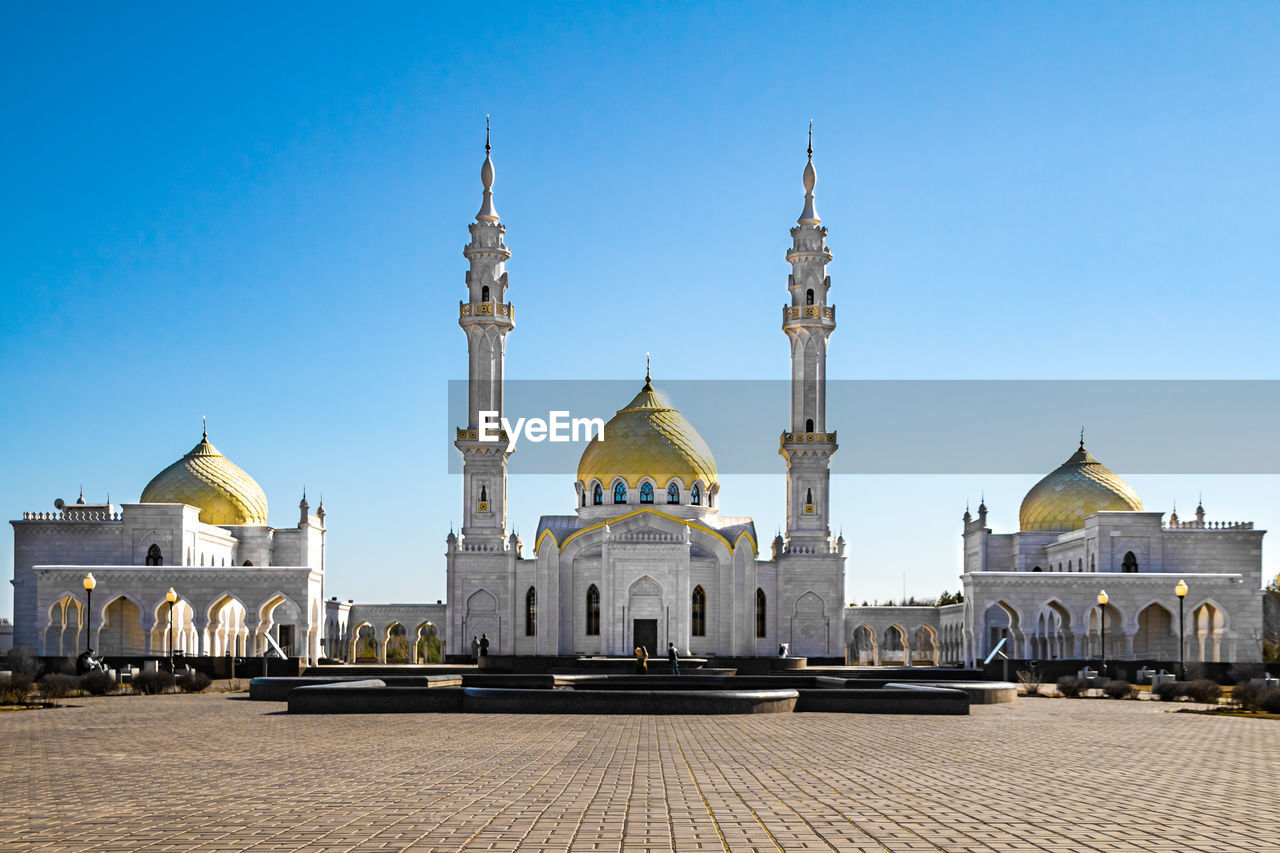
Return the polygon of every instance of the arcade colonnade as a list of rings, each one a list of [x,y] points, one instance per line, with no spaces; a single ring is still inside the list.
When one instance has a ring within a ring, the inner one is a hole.
[[[446,646],[447,606],[441,602],[434,604],[359,604],[332,599],[325,603],[326,621],[324,648],[326,655],[352,663],[403,663],[408,664],[443,663],[446,654],[452,653]],[[456,654],[468,654],[470,649],[459,649]]]
[[[323,632],[322,572],[306,567],[232,567],[194,571],[180,567],[61,566],[36,568],[37,596],[37,652],[43,655],[71,655],[90,647],[105,656],[167,655],[171,649],[198,656],[257,656],[268,652],[267,634],[287,653],[309,664],[320,657]],[[82,582],[90,572],[97,581],[91,597],[87,595]],[[177,596],[171,606],[165,597],[171,587]]]
[[[1179,602],[1175,590],[1178,580],[1185,580],[1190,590],[1182,603],[1186,662],[1261,661],[1261,635],[1238,627],[1262,624],[1262,593],[1238,574],[1190,573],[1178,576],[1169,573],[1121,574],[1108,572],[1073,574],[1067,584],[1056,574],[1052,585],[1029,573],[975,573],[964,576],[966,588],[962,661],[982,660],[1005,636],[1010,657],[1041,660],[1103,658],[1103,619],[1106,637],[1105,656],[1110,660],[1177,660],[1179,656]],[[1105,609],[1097,603],[1097,594],[1105,589],[1108,599]],[[981,594],[970,594],[970,585]],[[1005,579],[996,575],[1021,576]]]

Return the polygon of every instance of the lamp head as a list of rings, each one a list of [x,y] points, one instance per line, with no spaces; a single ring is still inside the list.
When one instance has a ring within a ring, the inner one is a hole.
[[[1176,595],[1180,598],[1185,598],[1189,590],[1185,580],[1180,580],[1175,589]]]
[[[167,592],[165,596],[165,600],[171,605],[175,603],[177,599],[177,595],[174,589],[170,587]]]
[[[92,573],[88,573],[83,580],[83,586],[86,591],[92,591],[96,586],[96,580]]]
[[[1104,589],[1098,593],[1097,600],[1098,604],[1105,607],[1109,601],[1109,597]]]

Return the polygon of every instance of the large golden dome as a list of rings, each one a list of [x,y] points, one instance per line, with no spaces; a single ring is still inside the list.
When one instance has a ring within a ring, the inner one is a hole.
[[[694,427],[657,392],[647,380],[637,396],[605,424],[603,441],[592,439],[581,456],[578,471],[578,480],[588,489],[593,479],[598,480],[607,492],[614,479],[620,477],[632,488],[638,488],[641,479],[650,478],[659,492],[673,479],[679,480],[683,489],[687,490],[700,479],[704,490],[717,482],[717,467],[711,451]]]
[[[1019,512],[1020,530],[1061,532],[1083,528],[1085,515],[1099,511],[1143,511],[1143,505],[1138,495],[1126,481],[1097,461],[1085,448],[1082,440],[1079,449],[1064,463],[1037,483],[1025,496]]]
[[[268,506],[264,492],[254,479],[223,455],[203,436],[200,442],[186,455],[156,475],[144,489],[140,499],[141,503],[182,503],[200,508],[199,521],[217,525],[263,525],[267,524]]]

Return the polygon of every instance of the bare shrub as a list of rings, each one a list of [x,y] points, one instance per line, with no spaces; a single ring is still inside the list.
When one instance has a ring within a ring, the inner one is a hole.
[[[1020,670],[1017,673],[1017,679],[1027,696],[1039,695],[1043,684],[1043,679],[1040,672],[1033,668]]]
[[[203,672],[195,671],[179,676],[176,680],[177,687],[184,693],[191,693],[200,692],[208,688],[212,684],[212,679]]]
[[[1128,699],[1133,697],[1136,693],[1135,688],[1127,681],[1120,679],[1112,679],[1103,688],[1104,695],[1114,699]]]
[[[34,680],[30,674],[22,672],[14,671],[8,676],[0,677],[0,704],[25,704],[28,700],[33,686]]]
[[[1151,692],[1163,701],[1175,701],[1179,696],[1183,695],[1183,683],[1179,682],[1162,682],[1154,687]]]
[[[1258,709],[1259,710],[1269,714],[1280,714],[1280,687],[1271,687],[1260,690],[1256,700]]]
[[[1257,700],[1261,690],[1260,686],[1251,683],[1247,681],[1242,681],[1234,685],[1230,694],[1232,703],[1244,710],[1257,710]]]
[[[132,684],[134,691],[142,694],[153,695],[162,693],[172,690],[175,685],[174,676],[169,671],[160,670],[140,673],[133,678]]]
[[[80,685],[77,677],[60,673],[48,673],[39,682],[39,689],[42,697],[55,706],[62,700],[78,692]]]
[[[1073,675],[1064,675],[1057,679],[1056,686],[1059,693],[1064,697],[1073,698],[1080,696],[1086,688],[1086,682],[1082,679]]]
[[[1216,704],[1222,694],[1222,687],[1217,682],[1207,679],[1199,679],[1186,684],[1184,694],[1195,701],[1207,704]]]
[[[118,686],[108,673],[97,671],[84,674],[80,679],[80,686],[83,691],[95,696],[100,696],[116,690]]]

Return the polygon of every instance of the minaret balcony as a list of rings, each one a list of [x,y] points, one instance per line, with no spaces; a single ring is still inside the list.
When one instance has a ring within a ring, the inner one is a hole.
[[[837,432],[784,432],[782,435],[782,444],[835,444],[837,440]]]
[[[784,323],[797,320],[814,320],[835,322],[835,305],[813,305],[789,306],[783,305],[783,319]]]
[[[511,303],[490,302],[460,302],[459,318],[461,322],[471,319],[491,319],[514,321],[514,307]]]

